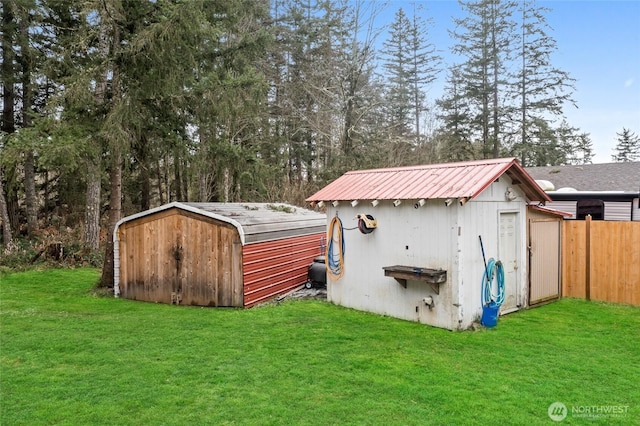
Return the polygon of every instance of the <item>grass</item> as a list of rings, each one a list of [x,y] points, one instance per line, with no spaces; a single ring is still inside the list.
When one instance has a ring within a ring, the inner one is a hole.
[[[64,425],[181,425],[185,424],[238,425],[296,425],[553,424],[546,411],[552,402],[563,402],[570,411],[563,424],[638,424],[640,419],[640,309],[568,299],[501,318],[496,329],[464,332],[454,332],[342,308],[318,300],[293,301],[245,310],[179,307],[94,296],[91,290],[99,275],[95,269],[21,272],[0,277],[0,420],[3,425],[59,424]],[[629,407],[617,416],[579,417],[571,408],[595,407]]]

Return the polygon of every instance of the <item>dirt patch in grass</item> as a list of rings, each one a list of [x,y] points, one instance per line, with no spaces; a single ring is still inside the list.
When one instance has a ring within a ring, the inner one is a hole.
[[[327,300],[327,291],[326,287],[316,288],[310,288],[302,287],[283,295],[279,296],[275,301],[280,302],[286,300],[318,299],[323,300]]]

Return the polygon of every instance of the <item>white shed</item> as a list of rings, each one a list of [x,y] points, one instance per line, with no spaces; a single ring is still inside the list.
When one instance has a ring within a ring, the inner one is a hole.
[[[505,297],[500,313],[509,313],[528,305],[527,248],[527,205],[529,201],[549,201],[549,197],[514,158],[510,158],[347,172],[306,200],[312,204],[326,209],[330,235],[334,216],[341,219],[344,248],[341,276],[328,275],[328,300],[339,305],[450,329],[466,329],[482,315],[481,284],[485,269],[480,240],[481,236],[486,257],[500,260],[504,266]],[[373,218],[376,223],[361,221],[366,217]]]

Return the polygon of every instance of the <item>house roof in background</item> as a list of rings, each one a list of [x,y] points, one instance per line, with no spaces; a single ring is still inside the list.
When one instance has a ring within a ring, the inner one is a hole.
[[[622,162],[620,163],[611,163],[578,165],[533,167],[525,169],[535,180],[546,180],[552,183],[557,191],[562,188],[573,188],[579,191],[617,191],[636,192],[640,191],[640,162]]]
[[[505,173],[510,176],[514,184],[521,188],[529,200],[550,201],[550,199],[542,189],[517,161],[515,158],[504,158],[404,167],[349,171],[307,199],[308,202],[326,201],[363,200],[420,199],[444,199],[448,198],[471,199],[477,196]]]

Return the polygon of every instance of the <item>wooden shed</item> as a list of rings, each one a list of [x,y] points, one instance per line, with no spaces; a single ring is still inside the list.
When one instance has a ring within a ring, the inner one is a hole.
[[[486,258],[494,258],[504,265],[505,291],[500,313],[512,312],[528,306],[527,241],[527,206],[530,201],[551,201],[544,191],[514,158],[508,158],[347,172],[306,200],[327,208],[329,249],[344,247],[343,257],[334,257],[329,250],[327,261],[330,272],[332,261],[340,266],[339,274],[327,274],[328,300],[339,305],[450,329],[466,329],[484,313],[481,290],[485,269],[479,235],[483,241]],[[338,217],[344,225],[339,232],[333,232]],[[360,223],[363,217],[376,221],[370,225]]]
[[[119,221],[114,231],[114,292],[117,297],[160,303],[208,306],[249,307],[289,291],[306,282],[308,266],[314,258],[322,253],[325,237],[325,215],[307,209],[279,203],[184,203],[174,202],[127,217]]]

